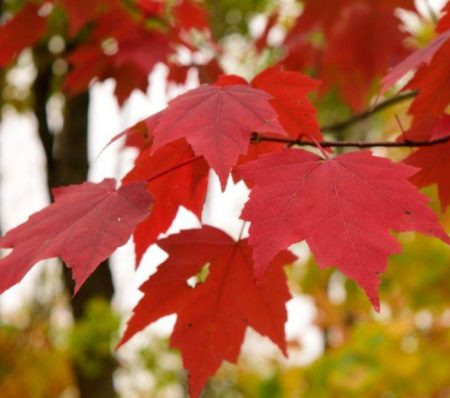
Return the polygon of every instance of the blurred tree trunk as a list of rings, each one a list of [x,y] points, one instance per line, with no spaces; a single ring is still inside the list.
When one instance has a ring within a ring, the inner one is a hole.
[[[88,92],[66,99],[64,114],[64,123],[62,131],[54,136],[49,127],[47,113],[47,104],[52,92],[53,77],[51,57],[46,48],[37,48],[34,54],[35,63],[37,67],[37,75],[33,86],[34,100],[34,111],[38,121],[40,138],[44,149],[47,161],[47,177],[49,190],[55,187],[81,183],[86,180],[89,168],[88,155],[88,124],[89,96]],[[114,291],[108,261],[104,261],[90,277],[80,290],[76,296],[69,300],[75,321],[82,318],[87,304],[92,298],[99,297],[111,302]],[[78,387],[81,398],[110,398],[115,396],[113,385],[113,374],[116,364],[113,356],[104,358],[102,369],[95,377],[87,377],[79,364],[74,363],[74,368],[78,382]],[[70,271],[64,266],[64,281],[70,297],[74,289]]]

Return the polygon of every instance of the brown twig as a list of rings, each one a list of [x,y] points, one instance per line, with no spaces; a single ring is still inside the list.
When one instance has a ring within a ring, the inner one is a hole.
[[[390,142],[383,141],[369,142],[341,141],[324,141],[320,142],[321,147],[352,147],[359,148],[384,147],[393,147],[397,148],[406,147],[427,147],[446,143],[450,141],[450,135],[438,139],[426,141],[412,141]],[[254,133],[252,137],[252,142],[271,142],[280,143],[298,146],[317,147],[317,143],[310,141],[304,141],[278,137],[269,137]]]
[[[408,91],[410,92],[402,93],[379,103],[373,107],[366,110],[344,121],[328,125],[321,127],[322,132],[339,132],[351,126],[376,114],[392,106],[407,100],[413,98],[418,94],[414,91]]]

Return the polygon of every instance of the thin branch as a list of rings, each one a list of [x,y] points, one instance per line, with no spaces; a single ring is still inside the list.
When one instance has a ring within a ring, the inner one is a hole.
[[[383,147],[397,147],[395,148],[407,147],[411,148],[416,147],[427,147],[446,143],[450,141],[450,135],[438,139],[427,141],[413,141],[391,142],[382,141],[372,142],[339,141],[323,141],[319,143],[323,148],[329,147],[351,147],[360,148]],[[254,133],[251,140],[256,143],[259,142],[271,142],[280,143],[298,146],[317,147],[317,143],[310,141],[304,141],[278,137],[269,137]]]
[[[413,98],[418,94],[414,91],[409,91],[411,92],[402,93],[398,95],[381,102],[373,107],[366,110],[344,121],[329,125],[321,127],[321,130],[325,132],[339,132],[386,109],[392,106],[407,100]]]

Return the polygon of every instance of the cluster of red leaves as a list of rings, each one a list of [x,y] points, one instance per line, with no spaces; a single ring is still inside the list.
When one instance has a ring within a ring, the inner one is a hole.
[[[181,46],[193,52],[197,49],[190,42],[189,31],[195,29],[204,31],[208,38],[209,26],[206,10],[191,0],[183,0],[176,2],[170,7],[163,1],[155,0],[139,0],[132,9],[119,0],[53,0],[53,10],[63,9],[67,17],[67,38],[69,51],[64,55],[70,66],[70,71],[65,80],[63,89],[68,94],[75,95],[85,91],[93,80],[103,81],[110,78],[114,79],[116,83],[115,95],[122,105],[134,90],[146,91],[148,84],[148,76],[158,62],[166,63],[170,69],[169,77],[178,83],[184,83],[191,65],[181,66],[170,60]],[[36,44],[47,36],[48,32],[47,20],[52,19],[52,13],[45,9],[42,4],[27,3],[18,13],[5,24],[0,27],[0,66],[6,66],[12,63],[21,51]],[[205,66],[195,64],[200,70],[201,78],[206,70],[213,80],[221,71],[216,63],[211,63]],[[44,9],[47,13],[46,17],[40,16]]]
[[[392,69],[383,80],[383,93],[408,72],[416,70],[415,77],[405,86],[404,90],[416,90],[417,94],[408,111],[413,117],[412,127],[399,139],[406,140],[435,140],[450,135],[450,115],[446,113],[450,100],[450,2],[444,10],[444,15],[441,19],[436,29],[437,37],[426,47],[412,54]],[[409,156],[404,162],[421,169],[411,180],[420,188],[432,184],[437,184],[442,208],[444,211],[450,203],[450,185],[448,180],[450,173],[450,142],[439,146],[421,148]]]
[[[126,143],[140,150],[133,169],[124,177],[118,189],[112,179],[53,190],[55,202],[0,238],[0,247],[13,250],[0,261],[0,293],[19,282],[36,262],[58,256],[72,269],[77,291],[99,264],[133,236],[138,264],[151,244],[157,243],[170,256],[141,288],[143,297],[134,310],[121,344],[164,315],[178,314],[170,345],[181,350],[192,396],[198,396],[205,382],[225,360],[236,362],[247,326],[270,338],[286,354],[284,330],[288,292],[283,266],[296,260],[286,249],[295,242],[306,241],[321,268],[335,266],[362,287],[375,307],[379,309],[378,286],[389,255],[402,249],[389,231],[416,231],[450,242],[428,205],[427,200],[410,181],[420,186],[438,182],[443,208],[450,203],[450,192],[445,179],[449,171],[449,144],[417,150],[400,165],[365,151],[335,156],[323,152],[323,157],[299,149],[286,149],[278,143],[252,141],[253,133],[300,139],[305,136],[318,143],[323,140],[314,108],[306,95],[320,86],[317,80],[273,66],[261,72],[250,83],[235,75],[222,75],[214,84],[202,86],[173,99],[165,110],[132,127],[114,139],[126,137]],[[174,44],[190,47],[187,30],[208,30],[207,16],[201,6],[189,0],[176,3],[173,13],[174,23],[166,33],[147,26],[148,18],[164,19],[166,8],[157,0],[138,0],[139,15],[123,9],[119,2],[62,0],[55,3],[68,11],[70,36],[88,29],[87,39],[68,56],[73,66],[65,85],[73,93],[85,90],[92,79],[116,78],[118,98],[123,101],[135,87],[145,90],[147,76],[157,61],[166,59]],[[290,51],[285,63],[298,62],[312,66],[320,52],[320,75],[324,80],[324,90],[337,84],[354,108],[362,105],[374,78],[381,75],[395,60],[406,53],[398,21],[393,12],[395,7],[413,8],[410,0],[352,0],[326,1],[309,1],[285,43]],[[434,139],[448,135],[450,117],[445,112],[449,102],[448,79],[449,74],[450,16],[448,12],[437,28],[438,36],[428,47],[409,56],[384,78],[384,92],[409,70],[418,70],[406,88],[419,91],[410,109],[414,124],[402,139]],[[249,239],[235,241],[220,230],[205,225],[159,240],[159,235],[167,231],[182,206],[201,219],[211,169],[218,175],[223,189],[231,175],[251,187],[251,195],[241,218],[251,222]],[[0,50],[0,63],[7,64],[25,47],[35,44],[47,28],[37,6],[26,6],[15,18],[0,28],[0,40],[17,33],[17,19],[39,28],[36,33],[25,35],[15,44]],[[313,48],[308,37],[319,29],[326,40],[324,48]],[[188,282],[207,266],[210,274],[193,287]],[[360,56],[370,46],[370,57]]]
[[[224,360],[236,361],[247,325],[274,340],[284,352],[286,346],[283,329],[286,316],[284,305],[289,296],[282,267],[295,259],[285,250],[293,243],[306,240],[321,267],[336,266],[364,289],[376,308],[379,307],[377,292],[380,274],[385,271],[388,255],[399,252],[400,246],[388,231],[418,231],[450,243],[433,212],[427,207],[427,201],[408,180],[417,170],[364,152],[347,154],[325,159],[303,150],[281,149],[279,145],[264,147],[264,156],[249,156],[250,136],[255,131],[297,137],[316,124],[312,107],[305,94],[318,84],[300,73],[284,71],[278,67],[265,70],[249,83],[236,76],[223,76],[212,86],[202,86],[172,100],[165,110],[140,123],[124,133],[140,150],[135,166],[123,180],[118,191],[110,179],[98,184],[88,183],[55,191],[55,202],[0,239],[0,247],[12,248],[13,252],[0,261],[3,291],[19,281],[36,261],[59,255],[73,270],[78,288],[95,268],[133,233],[138,262],[149,246],[155,242],[169,254],[169,258],[142,287],[144,297],[137,306],[124,337],[123,343],[147,325],[168,314],[179,314],[171,344],[181,350],[185,367],[189,370],[191,395],[197,396],[208,377],[213,374]],[[189,230],[160,241],[156,239],[170,227],[180,206],[186,207],[200,218],[205,199],[210,168],[217,173],[224,188],[231,173],[245,181],[253,190],[241,218],[252,222],[249,240],[235,242],[221,231],[205,226],[198,230]],[[208,263],[210,273],[205,282],[193,288],[186,283]],[[288,96],[288,87],[292,87],[298,96]],[[292,109],[301,116],[295,119]]]
[[[323,82],[322,91],[326,92],[337,86],[342,97],[355,109],[359,109],[367,104],[374,79],[382,77],[388,69],[402,59],[408,52],[405,43],[406,34],[401,27],[401,22],[394,12],[395,8],[399,7],[412,10],[414,6],[414,0],[308,0],[305,5],[305,9],[286,38],[285,43],[287,53],[283,63],[288,69],[298,70],[313,69],[317,77]]]
[[[45,32],[47,27],[47,23],[45,19],[39,15],[39,7],[34,4],[26,4],[23,8],[15,17],[7,21],[4,25],[0,26],[0,67],[4,67],[14,60],[15,57],[24,49],[32,46],[39,41],[41,37]],[[29,27],[24,30],[24,26]]]

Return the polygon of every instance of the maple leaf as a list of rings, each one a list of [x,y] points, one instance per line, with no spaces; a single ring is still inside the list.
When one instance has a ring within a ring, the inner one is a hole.
[[[238,169],[238,174],[254,182],[249,200],[242,213],[242,218],[252,222],[250,229],[250,242],[254,248],[255,270],[257,277],[261,277],[267,264],[279,250],[284,249],[294,243],[305,240],[315,255],[320,267],[336,266],[345,274],[359,283],[378,310],[379,306],[377,291],[380,274],[385,271],[388,255],[400,252],[401,246],[389,233],[389,228],[398,231],[417,231],[438,237],[449,244],[450,240],[438,223],[435,215],[427,206],[427,198],[419,193],[407,179],[417,172],[416,168],[394,163],[386,159],[375,157],[367,151],[341,155],[327,161],[314,154],[301,150],[286,149],[282,152],[265,156]]]
[[[230,171],[236,163],[239,156],[247,151],[251,134],[255,131],[266,132],[282,135],[287,135],[277,120],[277,114],[270,104],[271,95],[263,91],[244,85],[234,85],[222,87],[216,85],[199,87],[173,99],[161,116],[159,123],[154,132],[153,152],[165,145],[180,138],[185,138],[192,147],[196,155],[204,157],[208,163],[216,172],[224,189]]]
[[[447,61],[450,56],[450,31],[446,28],[450,20],[449,13],[450,8],[447,4],[446,10],[447,14],[441,19],[436,31],[441,33],[426,47],[415,52],[393,68],[390,71],[383,80],[381,91],[383,95],[388,89],[408,72],[418,69],[414,77],[404,89],[418,90],[418,95],[414,100],[408,112],[413,115],[413,123],[409,131],[401,136],[409,139],[412,137],[424,137],[429,138],[434,135],[434,129],[439,130],[443,113],[450,102],[450,96],[449,91],[441,88],[450,85],[450,68]]]
[[[202,229],[182,231],[158,242],[162,249],[169,253],[169,257],[140,289],[145,294],[134,310],[120,345],[126,342],[139,331],[160,318],[172,314],[177,314],[177,320],[171,339],[171,346],[181,350],[184,367],[189,371],[189,381],[191,396],[197,397],[208,378],[217,370],[223,361],[236,362],[248,325],[263,335],[269,337],[286,354],[284,327],[287,318],[285,304],[290,298],[283,266],[292,263],[296,258],[290,253],[284,250],[271,263],[259,284],[255,282],[252,271],[251,249],[246,240],[237,243],[223,231],[204,225]],[[204,283],[199,283],[193,288],[187,284],[188,279],[197,274],[205,264],[209,264],[209,275]]]
[[[200,219],[206,197],[209,168],[203,158],[196,158],[189,145],[183,140],[179,140],[164,147],[151,156],[151,147],[144,149],[137,159],[134,167],[123,180],[126,183],[134,181],[149,181],[148,189],[155,201],[151,214],[137,227],[133,235],[135,244],[136,260],[138,265],[147,250],[156,240],[159,234],[167,232],[177,214],[179,207],[182,206],[191,211]],[[195,161],[189,163],[190,159]]]
[[[209,30],[209,20],[208,15],[206,9],[197,3],[191,0],[182,0],[179,4],[175,6],[173,11],[176,21],[180,28],[187,30],[196,29],[202,30],[205,29]]]
[[[316,111],[306,95],[319,86],[319,82],[298,72],[285,71],[281,66],[275,66],[266,69],[260,73],[251,81],[250,85],[255,88],[263,90],[274,96],[270,102],[276,111],[282,126],[288,133],[291,138],[298,139],[303,135],[312,137],[321,142],[323,139],[317,119]],[[237,164],[241,165],[256,159],[263,154],[274,152],[284,149],[285,144],[270,142],[257,142],[252,143],[245,154],[240,156]],[[241,84],[248,85],[247,81],[240,77],[235,75],[221,75],[214,84],[224,87],[230,85]],[[239,181],[239,176],[233,172],[233,177],[235,181]]]
[[[450,58],[450,41],[448,41],[436,52],[429,65],[425,65],[417,71],[413,79],[408,84],[406,88],[409,89],[417,90],[418,94],[412,104],[408,112],[417,117],[432,115],[439,117],[446,109],[450,101],[450,89],[446,89],[450,86],[450,64],[448,61]]]
[[[12,252],[0,261],[0,293],[18,283],[34,264],[45,259],[60,257],[72,270],[76,284],[75,291],[76,293],[87,278],[101,262],[108,258],[116,248],[126,243],[138,223],[148,215],[153,200],[147,191],[145,183],[130,183],[115,189],[115,179],[106,179],[100,183],[87,182],[83,184],[54,189],[53,193],[55,202],[32,216],[24,223],[8,232],[0,241],[0,248],[13,248]]]
[[[164,0],[137,0],[137,6],[143,11],[147,18],[148,17],[159,17],[163,15],[165,8]]]
[[[285,42],[287,50],[287,56],[283,63],[291,68],[295,67],[303,69],[313,67],[317,72],[317,77],[322,81],[321,92],[327,92],[335,86],[339,87],[342,97],[356,110],[361,109],[367,101],[374,79],[383,75],[387,69],[408,54],[408,50],[404,44],[404,39],[408,36],[401,30],[401,20],[394,14],[395,7],[413,8],[414,1],[369,1],[365,2],[353,0],[316,0],[307,2],[304,12],[299,17],[295,26],[287,36]],[[311,38],[318,32],[323,33],[325,43],[320,46],[313,44]]]
[[[390,66],[394,65],[410,52],[403,44],[408,35],[400,29],[401,22],[391,9],[375,2],[360,2],[346,8],[336,23],[328,38],[327,48],[323,56],[324,71],[320,78],[341,88],[342,97],[355,109],[361,109],[367,102],[367,96],[375,78],[383,76]]]
[[[251,85],[256,88],[263,90],[269,93],[274,97],[270,102],[279,115],[279,119],[282,126],[289,134],[293,138],[298,138],[302,135],[308,135],[312,136],[319,141],[323,140],[317,118],[316,110],[306,95],[319,87],[320,82],[304,75],[298,72],[286,71],[280,66],[275,66],[266,69],[259,74],[252,80]]]
[[[440,19],[438,24],[436,28],[436,32],[441,33],[446,32],[444,31],[450,30],[450,3],[447,3],[447,4],[443,10],[443,15]]]
[[[69,34],[73,36],[86,24],[93,21],[104,12],[111,8],[119,6],[118,0],[58,0],[62,3],[63,7],[67,12],[69,19]]]
[[[4,25],[0,26],[0,66],[6,66],[23,50],[28,47],[32,46],[39,41],[44,34],[47,28],[47,23],[45,19],[39,15],[40,6],[36,4],[26,4],[13,18],[7,21]]]
[[[450,115],[445,114],[438,116],[432,114],[428,114],[418,118],[414,118],[411,127],[397,138],[399,142],[410,141],[425,141],[441,139],[450,135]]]
[[[269,35],[272,30],[277,23],[279,19],[279,14],[278,12],[274,12],[274,13],[270,15],[266,23],[264,30],[260,36],[256,39],[254,44],[256,49],[260,52],[261,52],[268,47],[268,41]]]
[[[407,73],[425,64],[429,64],[435,54],[450,38],[450,31],[439,35],[428,45],[422,49],[417,50],[395,66],[391,68],[388,74],[382,80],[381,94],[383,94]]]
[[[108,147],[112,144],[118,141],[123,138],[125,138],[125,147],[134,147],[139,149],[143,149],[148,146],[151,146],[153,141],[153,132],[159,121],[162,111],[156,113],[145,119],[140,121],[116,135],[108,142],[102,150],[101,153]]]
[[[166,65],[169,69],[169,73],[167,77],[167,81],[175,83],[178,84],[183,85],[187,82],[188,74],[190,67],[189,65],[181,65],[175,62],[170,62]]]
[[[118,8],[113,9],[99,16],[96,21],[96,26],[89,41],[79,46],[67,57],[72,68],[65,80],[64,88],[71,95],[76,95],[86,90],[92,80],[96,78],[102,81],[113,77],[116,81],[116,95],[121,105],[125,102],[133,90],[138,89],[145,91],[148,85],[148,76],[157,62],[165,60],[169,51],[169,45],[165,36],[159,32],[146,29],[142,20],[134,21],[127,12]]]
[[[439,197],[441,204],[442,212],[450,205],[450,186],[449,182],[450,170],[450,144],[448,141],[447,143],[429,147],[420,148],[409,156],[403,161],[405,164],[420,168],[418,173],[411,177],[411,182],[421,188],[433,184],[437,184]],[[448,132],[450,135],[450,128]]]

